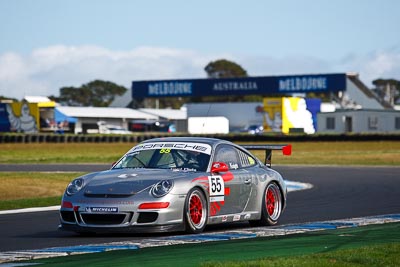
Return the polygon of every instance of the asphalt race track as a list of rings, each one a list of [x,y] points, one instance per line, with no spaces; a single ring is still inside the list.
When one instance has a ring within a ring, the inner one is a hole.
[[[281,217],[280,224],[288,224],[378,215],[400,213],[400,167],[335,167],[321,166],[317,167],[309,166],[278,166],[274,167],[288,180],[304,182],[313,184],[313,189],[288,193],[288,205],[285,212]],[[70,232],[63,232],[58,230],[58,211],[53,211],[0,215],[0,251],[11,251],[99,243],[122,241],[133,241],[151,237],[161,236],[166,234],[126,235],[105,235],[84,237]],[[0,171],[60,171],[93,171],[106,169],[110,166],[102,165],[0,165]],[[211,232],[216,230],[248,228],[248,223],[234,223],[221,226],[208,227],[206,231]]]

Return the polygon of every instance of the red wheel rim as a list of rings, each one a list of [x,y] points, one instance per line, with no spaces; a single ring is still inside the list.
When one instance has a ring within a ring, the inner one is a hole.
[[[268,189],[266,199],[266,205],[268,213],[271,217],[274,213],[275,209],[275,202],[276,204],[274,192],[269,188]]]
[[[200,224],[203,214],[203,207],[202,202],[199,196],[195,195],[193,195],[190,199],[190,204],[189,209],[190,217],[193,223],[196,225]]]

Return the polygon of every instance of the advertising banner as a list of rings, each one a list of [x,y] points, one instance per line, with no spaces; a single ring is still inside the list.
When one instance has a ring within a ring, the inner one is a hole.
[[[264,98],[264,130],[267,132],[281,132],[288,135],[292,131],[303,132],[309,134],[315,133],[317,128],[317,113],[320,111],[321,99],[306,99],[298,97],[285,97],[281,98]]]
[[[138,81],[132,82],[132,98],[171,97],[185,97],[237,95],[254,95],[277,94],[305,93],[312,92],[334,92],[346,90],[346,74],[318,74],[316,75],[303,75],[281,76],[252,77],[240,78],[206,79],[170,80]]]
[[[9,104],[4,103],[0,103],[0,132],[10,132],[10,125],[8,116],[7,107],[5,107]]]
[[[263,113],[264,121],[264,131],[269,132],[282,132],[282,98],[264,98],[263,102],[264,110],[264,115]]]
[[[29,133],[34,133],[38,132],[39,128],[39,109],[37,103],[18,102],[14,102],[9,104],[5,103],[0,105],[0,131],[4,131],[7,132],[11,131]]]

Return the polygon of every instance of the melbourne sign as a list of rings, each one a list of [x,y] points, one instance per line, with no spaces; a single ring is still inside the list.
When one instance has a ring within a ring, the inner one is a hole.
[[[254,95],[298,93],[317,92],[334,92],[346,90],[346,74],[321,74],[319,75],[304,75],[282,76],[251,77],[243,78],[215,79],[200,79],[178,80],[165,80],[143,81],[136,81],[132,82],[132,98],[159,97],[173,97],[196,96],[210,96],[233,95]]]

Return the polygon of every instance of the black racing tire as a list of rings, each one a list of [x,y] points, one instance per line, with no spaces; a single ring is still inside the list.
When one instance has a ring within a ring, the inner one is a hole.
[[[277,224],[282,212],[283,202],[282,193],[280,188],[276,182],[272,182],[267,185],[264,191],[263,196],[261,212],[261,218],[258,220],[253,220],[249,222],[251,226],[271,226]]]
[[[207,223],[208,213],[208,208],[207,201],[205,197],[203,192],[198,188],[193,188],[188,192],[185,202],[184,211],[185,229],[187,233],[201,233],[205,228]]]

